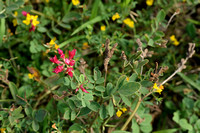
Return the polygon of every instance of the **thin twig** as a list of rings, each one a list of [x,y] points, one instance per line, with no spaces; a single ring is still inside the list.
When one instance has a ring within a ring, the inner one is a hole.
[[[165,28],[166,31],[171,22],[174,17],[180,13],[180,9],[177,9],[176,13],[175,11],[174,13],[170,18],[168,22],[166,27]]]

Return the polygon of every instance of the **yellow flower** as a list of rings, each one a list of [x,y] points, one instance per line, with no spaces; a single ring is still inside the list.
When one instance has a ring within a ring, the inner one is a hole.
[[[34,75],[34,74],[29,73],[28,75],[29,79],[33,79]]]
[[[27,25],[29,25],[31,21],[31,15],[29,14],[27,14],[26,18],[27,19],[22,21],[22,22]]]
[[[80,4],[80,1],[78,0],[72,0],[73,5],[77,6],[78,5]]]
[[[179,44],[179,40],[178,42],[175,36],[176,35],[171,35],[170,38],[170,39],[175,46],[178,46]]]
[[[188,0],[183,0],[183,2],[186,2]]]
[[[49,42],[50,46],[51,46],[55,45],[55,40],[53,39]]]
[[[146,4],[149,6],[152,6],[154,1],[155,0],[146,0]]]
[[[14,27],[17,26],[18,22],[17,24],[17,19],[13,19],[12,22]]]
[[[100,27],[101,31],[105,31],[106,30],[106,26],[104,25]]]
[[[49,0],[45,0],[46,3],[49,3]]]
[[[118,110],[116,113],[117,117],[120,117],[122,115],[122,111]]]
[[[87,42],[84,42],[82,48],[82,49],[86,50],[85,49],[89,48],[89,46]]]
[[[123,112],[124,113],[128,110],[124,107],[121,109]]]
[[[126,77],[126,80],[129,81],[129,77]]]
[[[165,88],[161,85],[159,88],[155,82],[153,88],[154,90],[152,91],[157,92],[158,92],[160,95],[163,90]]]
[[[35,15],[31,15],[32,22],[33,26],[37,26],[35,25],[39,24],[39,21],[37,21],[38,16],[37,15],[33,16]]]
[[[16,17],[18,16],[18,12],[16,10],[14,13],[15,18]]]
[[[56,50],[59,48],[59,45],[55,44],[54,46]]]
[[[117,13],[116,13],[112,16],[112,20],[115,21],[115,20],[120,18],[119,14]]]
[[[5,132],[6,128],[2,128],[0,129],[1,133],[7,133]]]
[[[135,27],[134,26],[134,22],[129,18],[127,18],[122,21],[131,28]]]

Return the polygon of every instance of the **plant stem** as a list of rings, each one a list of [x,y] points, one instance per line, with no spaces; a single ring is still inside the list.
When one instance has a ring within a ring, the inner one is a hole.
[[[43,97],[45,97],[50,94],[53,90],[57,89],[58,86],[54,86],[54,87],[47,91],[46,93],[39,97],[34,107],[34,109],[38,106],[41,100],[45,98]]]
[[[128,125],[134,116],[139,107],[142,101],[140,96],[137,104],[131,115],[129,117],[125,123],[122,127],[121,130],[124,131],[125,131]]]
[[[1,101],[0,99],[0,103],[3,102],[14,102],[16,100],[12,99],[2,99]]]

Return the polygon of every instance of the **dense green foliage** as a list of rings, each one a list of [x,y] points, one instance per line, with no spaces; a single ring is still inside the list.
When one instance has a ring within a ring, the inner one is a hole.
[[[87,132],[96,133],[104,132],[113,133],[148,133],[152,132],[157,133],[172,133],[176,132],[183,133],[187,132],[192,133],[200,133],[200,69],[199,56],[200,42],[200,17],[200,11],[199,0],[115,0],[90,0],[86,1],[80,0],[30,0],[0,0],[0,7],[0,122],[1,133],[6,132],[18,133],[23,132],[52,132],[57,133],[62,132],[83,133]],[[194,54],[194,44],[196,45]],[[173,73],[177,74],[170,77]]]

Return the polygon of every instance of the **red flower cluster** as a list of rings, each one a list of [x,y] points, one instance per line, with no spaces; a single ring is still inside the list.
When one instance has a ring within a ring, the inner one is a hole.
[[[56,64],[58,64],[58,66],[57,67],[53,69],[53,72],[57,74],[63,71],[64,71],[71,77],[73,77],[73,73],[72,70],[73,72],[73,67],[75,63],[75,60],[72,59],[74,58],[76,51],[76,49],[74,49],[71,51],[69,51],[69,58],[65,58],[65,56],[62,50],[58,48],[58,52],[60,55],[60,59],[61,57],[62,61],[58,60],[56,54],[54,57],[50,58],[50,61]]]
[[[76,93],[79,89],[80,88],[83,92],[88,93],[90,93],[85,89],[83,88],[83,84],[82,83],[78,89],[77,87],[75,91]]]

